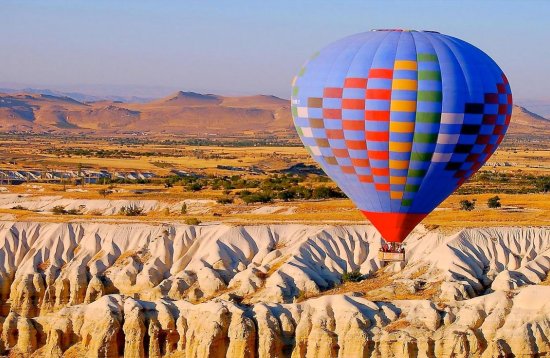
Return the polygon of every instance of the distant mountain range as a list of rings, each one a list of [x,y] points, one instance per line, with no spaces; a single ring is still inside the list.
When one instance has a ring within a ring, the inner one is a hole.
[[[292,120],[289,101],[278,97],[261,95],[240,97],[230,97],[211,94],[202,94],[191,92],[177,92],[164,98],[154,100],[136,99],[130,103],[112,99],[88,101],[51,91],[51,93],[0,93],[0,132],[23,131],[42,133],[84,133],[88,135],[112,135],[145,134],[161,136],[180,135],[203,137],[241,136],[246,138],[271,136],[286,137],[296,137]],[[550,135],[550,120],[529,111],[523,107],[515,106],[509,134],[521,136],[535,135],[539,137]]]
[[[243,97],[227,97],[210,94],[200,94],[192,92],[177,92],[167,97],[142,103],[107,100],[83,102],[70,97],[47,94],[24,93],[0,94],[0,132],[13,131],[52,132],[58,133],[67,132],[83,132],[102,135],[113,134],[144,133],[167,135],[171,134],[203,136],[246,135],[250,137],[260,134],[288,135],[293,129],[289,101],[277,97],[260,95]]]
[[[13,94],[21,93],[34,94],[42,94],[59,97],[69,97],[80,102],[93,102],[107,100],[122,102],[137,102],[141,103],[150,101],[154,99],[154,97],[130,96],[107,95],[101,96],[95,95],[72,91],[59,91],[47,89],[40,89],[27,87],[22,89],[4,88],[0,88],[0,93]]]

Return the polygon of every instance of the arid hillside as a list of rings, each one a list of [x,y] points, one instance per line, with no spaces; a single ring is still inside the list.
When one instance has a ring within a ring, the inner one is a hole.
[[[524,107],[518,106],[514,106],[511,122],[508,133],[514,135],[536,135],[538,136],[550,134],[550,120],[530,111]]]
[[[266,134],[289,134],[293,129],[289,101],[272,96],[226,97],[208,94],[204,95],[191,92],[178,92],[170,96],[145,103],[125,103],[114,101],[103,101],[83,103],[70,98],[36,94],[0,94],[0,132],[15,131],[50,132],[62,133],[67,132],[93,132],[101,135],[110,134],[131,134],[144,132],[154,134],[178,134],[204,136],[247,134],[251,136]]]
[[[0,132],[19,131],[66,133],[81,133],[103,135],[126,135],[145,134],[161,136],[179,135],[205,137],[244,136],[249,138],[271,136],[295,138],[289,101],[277,97],[261,95],[241,97],[227,97],[210,94],[200,94],[192,92],[178,92],[167,97],[144,103],[130,103],[114,101],[80,102],[71,98],[40,94],[21,93],[17,94],[0,94]],[[533,113],[522,107],[515,106],[509,133],[510,137],[543,136],[550,134],[550,120]]]

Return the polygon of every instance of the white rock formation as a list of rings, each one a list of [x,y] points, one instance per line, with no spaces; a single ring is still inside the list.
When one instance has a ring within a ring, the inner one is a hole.
[[[187,214],[199,215],[210,212],[211,207],[216,203],[214,200],[202,199],[187,199],[174,203],[170,203],[157,200],[141,200],[131,199],[125,200],[121,199],[117,200],[103,199],[73,199],[55,195],[48,196],[44,195],[18,194],[12,194],[0,193],[0,209],[10,209],[17,207],[39,212],[44,212],[51,213],[54,207],[60,206],[67,210],[79,210],[82,214],[109,215],[117,215],[123,207],[139,207],[146,213],[153,211],[161,211],[168,210],[171,212],[180,213],[183,203],[187,206]]]
[[[371,226],[349,226],[345,227],[290,225],[232,227],[221,225],[202,226],[129,224],[0,222],[0,354],[25,357],[147,357],[409,357],[488,357],[550,354],[548,338],[550,334],[550,286],[545,285],[550,267],[550,228],[506,228],[468,229],[446,236],[436,231],[416,230],[407,241],[407,263],[401,270],[383,269],[376,256],[382,240]],[[366,275],[382,271],[389,283],[366,292],[323,295],[323,291],[339,286],[342,273],[356,270]],[[387,301],[372,302],[368,295],[390,297]],[[406,299],[397,300],[400,289],[410,292]],[[420,300],[421,292],[434,292]]]

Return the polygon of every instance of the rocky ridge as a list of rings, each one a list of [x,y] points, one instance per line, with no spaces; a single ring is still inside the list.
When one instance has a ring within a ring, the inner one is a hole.
[[[0,222],[0,324],[0,351],[11,356],[58,357],[353,357],[444,357],[484,357],[550,354],[550,305],[546,298],[550,293],[547,276],[550,269],[550,228],[503,228],[469,229],[450,234],[420,227],[407,239],[407,263],[403,267],[389,266],[382,269],[376,256],[382,240],[372,226],[341,226],[274,225],[266,226],[108,224],[102,223],[50,223]],[[342,273],[356,270],[367,276],[366,283],[381,272],[389,277],[387,284],[369,291],[362,290],[325,295],[326,291],[341,286]],[[412,294],[406,299],[390,299],[403,286]],[[376,292],[389,300],[372,300]]]

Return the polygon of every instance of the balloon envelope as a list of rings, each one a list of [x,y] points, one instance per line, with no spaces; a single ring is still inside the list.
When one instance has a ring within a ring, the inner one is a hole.
[[[456,38],[434,32],[394,30],[375,30],[354,35],[335,42],[314,55],[294,79],[292,93],[292,112],[297,130],[309,153],[376,227],[387,241],[401,242],[419,222],[486,162],[502,140],[509,124],[512,108],[511,90],[505,75],[492,59],[476,47]]]

